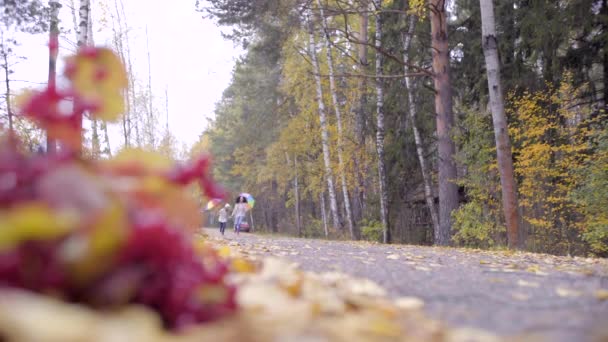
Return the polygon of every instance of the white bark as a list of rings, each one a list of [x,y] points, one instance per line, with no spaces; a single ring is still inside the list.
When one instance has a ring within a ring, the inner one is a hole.
[[[2,42],[2,51],[1,49],[0,54],[2,57],[2,62],[1,66],[4,72],[5,80],[5,98],[8,118],[9,126],[9,133],[11,137],[14,135],[13,115],[12,111],[11,102],[10,72],[10,66],[8,58],[9,52],[4,39],[4,32],[0,32],[0,38]]]
[[[321,212],[323,225],[324,229],[324,232],[326,239],[329,235],[326,211],[325,196],[323,192],[321,192],[320,195]]]
[[[414,92],[415,85],[410,77],[405,77],[405,84],[408,97],[409,113],[410,120],[414,136],[417,154],[421,169],[424,185],[425,200],[430,213],[434,231],[439,231],[439,219],[432,189],[432,181],[428,165],[426,159],[421,136],[416,123],[417,108],[416,108]],[[403,49],[404,73],[407,74],[411,71],[407,66],[410,62],[409,53],[412,40],[417,19],[416,16],[411,15],[409,20],[408,29],[403,36]]]
[[[148,116],[146,125],[148,126],[147,129],[149,132],[149,139],[150,147],[154,149],[155,143],[155,121],[153,107],[152,91],[151,62],[149,44],[148,34],[148,30],[146,25],[146,43],[147,51],[148,73],[148,103],[147,112]]]
[[[88,30],[89,24],[88,26],[90,7],[90,0],[80,0],[79,15],[79,27],[77,45],[78,47],[82,47],[84,45],[88,42]]]
[[[134,120],[132,110],[134,107],[133,103],[135,98],[134,87],[135,81],[130,52],[129,29],[126,25],[127,21],[124,9],[124,4],[122,0],[114,0],[114,5],[118,27],[118,32],[115,28],[113,23],[114,38],[116,47],[123,63],[127,67],[128,83],[128,88],[124,91],[125,101],[125,112],[122,118],[123,134],[125,147],[129,147],[131,144],[133,121]],[[112,14],[112,19],[114,22],[114,15]]]
[[[58,43],[59,28],[58,27],[59,20],[58,16],[61,5],[58,1],[49,1],[49,5],[51,10],[49,36],[50,42],[55,41]],[[56,81],[56,66],[58,50],[58,45],[56,49],[49,49],[49,63],[48,84],[48,88],[55,87]],[[49,137],[47,133],[46,140],[47,153],[51,154],[56,152],[57,145],[55,141]]]
[[[333,105],[336,116],[337,130],[338,135],[337,140],[338,155],[339,169],[345,209],[347,218],[347,222],[351,239],[355,239],[354,231],[354,227],[350,200],[347,186],[346,175],[343,157],[344,153],[342,117],[340,105],[338,101],[336,85],[334,74],[334,64],[332,52],[332,46],[327,25],[327,21],[324,15],[324,11],[320,0],[316,0],[319,7],[322,25],[323,26],[326,49],[327,61],[329,70],[330,90]]]
[[[481,15],[482,23],[482,45],[485,57],[490,101],[496,144],[498,166],[500,174],[501,183],[503,208],[507,229],[508,243],[509,247],[519,247],[520,243],[519,238],[519,220],[517,193],[517,188],[515,183],[510,139],[509,137],[500,77],[500,70],[498,54],[498,48],[494,14],[493,0],[480,0]]]
[[[385,137],[383,98],[383,84],[381,76],[376,78],[377,114],[377,122],[376,143],[378,159],[378,167],[380,194],[380,215],[383,231],[383,243],[389,243],[391,239],[388,223],[388,198],[386,176],[386,171],[384,157],[384,135]],[[376,60],[375,64],[376,70],[376,74],[380,76],[383,74],[383,62],[381,53],[377,52],[381,49],[382,29],[382,24],[380,11],[382,4],[382,0],[375,0],[374,3],[377,12],[375,16],[376,31],[375,34]]]
[[[100,142],[98,128],[98,123],[96,118],[91,118],[92,134],[91,141],[92,153],[95,159],[99,158],[101,154]],[[92,16],[92,0],[90,0],[87,22],[87,45],[92,46],[94,45],[93,29]],[[73,17],[75,22],[75,11],[73,11]]]
[[[327,182],[330,201],[330,209],[333,223],[333,227],[337,230],[340,224],[337,207],[337,203],[333,178],[332,173],[330,157],[329,140],[329,134],[328,130],[325,106],[323,100],[323,95],[320,74],[320,69],[317,56],[317,51],[314,30],[314,24],[311,17],[309,17],[309,46],[310,54],[314,70],[313,70],[316,86],[316,93],[320,123],[323,155],[325,170],[325,175]]]

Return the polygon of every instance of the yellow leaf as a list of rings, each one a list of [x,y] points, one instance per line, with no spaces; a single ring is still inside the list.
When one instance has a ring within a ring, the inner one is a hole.
[[[173,162],[167,157],[155,152],[137,148],[131,149],[123,149],[113,158],[103,162],[102,166],[111,171],[115,171],[120,173],[135,174],[148,174],[152,173],[165,172],[171,169]]]
[[[118,202],[114,202],[110,206],[92,218],[92,224],[88,230],[70,237],[64,244],[62,250],[62,255],[66,261],[71,265],[71,271],[76,281],[81,282],[85,282],[104,272],[114,261],[115,251],[123,244],[127,237],[129,224],[125,208],[118,204]]]
[[[595,297],[599,300],[603,301],[608,300],[608,289],[598,289],[595,293]]]
[[[226,258],[230,256],[231,255],[231,251],[229,247],[227,246],[223,246],[218,249],[218,253],[221,257]]]
[[[77,223],[77,219],[76,215],[65,212],[55,212],[47,206],[41,203],[32,202],[22,204],[12,208],[7,212],[0,213],[0,251],[9,249],[24,241],[33,240],[44,240],[56,238],[62,236],[75,229]]]
[[[226,299],[229,294],[227,288],[223,285],[202,285],[197,292],[197,298],[206,304],[210,304],[221,303],[225,302]]]
[[[232,267],[236,272],[245,273],[251,273],[255,271],[255,266],[251,263],[241,258],[237,258],[233,260],[232,261]]]
[[[93,50],[80,51],[76,56],[69,59],[68,62],[70,72],[67,73],[68,78],[73,82],[74,87],[83,100],[88,102],[95,103],[97,108],[93,112],[97,118],[108,121],[113,121],[118,119],[120,114],[124,112],[124,100],[121,92],[127,88],[128,84],[128,80],[125,68],[119,58],[112,50],[105,48],[97,48]]]

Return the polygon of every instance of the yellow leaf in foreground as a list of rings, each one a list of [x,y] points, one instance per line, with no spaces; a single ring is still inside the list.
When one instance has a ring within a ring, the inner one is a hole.
[[[219,248],[218,251],[219,256],[223,257],[224,258],[228,258],[231,254],[231,252],[230,247],[226,246],[223,246]]]
[[[595,292],[595,297],[600,300],[605,301],[603,300],[608,300],[608,289],[600,289]]]
[[[233,269],[237,272],[244,273],[250,273],[255,271],[255,266],[251,263],[241,258],[237,258],[233,260],[231,264]]]
[[[51,208],[41,203],[35,203],[33,202],[20,205],[13,208],[8,212],[0,212],[0,251],[8,249],[24,241],[31,240],[43,240],[57,238],[67,233],[76,227],[77,218],[73,215],[61,212],[57,213],[53,212]]]

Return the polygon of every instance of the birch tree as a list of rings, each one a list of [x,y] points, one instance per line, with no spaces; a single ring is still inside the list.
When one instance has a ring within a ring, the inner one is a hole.
[[[366,202],[365,175],[364,169],[365,137],[365,124],[367,115],[366,113],[368,101],[367,90],[368,83],[366,77],[360,77],[358,80],[357,89],[359,100],[355,109],[355,139],[357,146],[357,153],[355,157],[355,170],[357,178],[357,194],[355,197],[355,205],[359,211],[361,218],[365,212]],[[361,10],[359,14],[359,30],[356,34],[356,37],[359,42],[357,46],[358,67],[360,74],[365,74],[367,69],[368,61],[367,55],[368,51],[368,47],[367,43],[368,39],[369,13],[368,15],[369,4],[369,0],[360,0],[360,6]]]
[[[510,248],[520,247],[519,230],[520,219],[518,210],[517,189],[515,182],[511,147],[503,98],[498,53],[498,45],[495,24],[493,0],[480,0],[482,27],[482,45],[484,53],[487,73],[487,77],[496,147],[498,166],[500,177],[503,209],[507,230],[508,244]]]
[[[446,0],[429,0],[430,10],[432,63],[435,94],[436,129],[438,144],[439,229],[434,232],[435,243],[439,245],[449,245],[451,237],[451,215],[453,210],[457,209],[459,200],[457,185],[453,182],[457,177],[457,171],[454,158],[455,144],[450,135],[454,121],[452,105],[452,93],[450,79],[450,65],[447,23],[447,5]]]
[[[12,73],[10,59],[9,57],[12,55],[12,49],[9,45],[14,45],[15,41],[14,39],[5,39],[4,32],[0,32],[0,59],[1,57],[0,66],[4,70],[5,84],[5,98],[9,129],[10,136],[14,135],[15,131],[13,121],[13,115],[11,99],[11,91],[10,76]]]
[[[325,177],[327,182],[330,204],[330,208],[334,229],[336,229],[340,226],[334,182],[332,174],[329,141],[329,136],[326,111],[324,102],[323,101],[323,95],[320,70],[317,54],[317,49],[314,28],[314,24],[311,13],[309,14],[308,21],[309,45],[309,53],[311,58],[316,88],[316,97],[317,101],[321,132],[323,157],[325,170]]]
[[[421,135],[416,122],[417,110],[414,93],[415,91],[415,83],[411,77],[405,76],[405,88],[408,98],[408,110],[416,147],[416,151],[420,166],[423,179],[425,199],[430,215],[434,231],[439,231],[439,219],[434,200],[434,195],[432,189],[432,181],[430,172],[426,158]],[[404,72],[407,75],[411,70],[408,66],[410,62],[410,49],[417,20],[416,15],[410,15],[407,30],[403,32],[403,50]]]
[[[344,134],[343,129],[341,109],[338,99],[335,77],[334,76],[334,62],[332,52],[332,44],[324,11],[320,0],[317,0],[317,4],[319,8],[322,26],[323,28],[329,74],[330,88],[330,93],[336,117],[337,131],[337,143],[339,170],[340,176],[347,222],[351,239],[354,239],[354,227],[350,200],[347,185],[345,170],[345,164],[343,159],[344,151],[344,145],[343,138]]]
[[[49,4],[51,12],[49,34],[51,45],[56,44],[58,45],[58,40],[59,30],[58,26],[59,20],[58,18],[59,14],[59,10],[61,6],[57,1],[50,1]],[[58,50],[58,46],[55,48],[49,48],[49,62],[48,83],[49,87],[54,87],[56,80],[56,66]],[[56,150],[56,143],[47,133],[46,141],[46,145],[47,153],[54,153]]]
[[[376,9],[375,22],[376,27],[374,43],[376,50],[376,59],[375,63],[376,73],[376,93],[377,99],[376,110],[377,120],[376,143],[378,159],[378,170],[380,193],[380,215],[383,232],[383,243],[390,243],[391,239],[388,220],[388,196],[386,174],[384,143],[385,133],[384,121],[383,82],[382,78],[383,72],[383,57],[380,52],[382,48],[382,20],[380,11],[382,7],[382,0],[375,0],[374,5]]]
[[[80,0],[79,13],[79,29],[78,34],[77,45],[79,48],[83,46],[87,43],[88,39],[88,30],[89,24],[88,26],[90,7],[90,0]]]

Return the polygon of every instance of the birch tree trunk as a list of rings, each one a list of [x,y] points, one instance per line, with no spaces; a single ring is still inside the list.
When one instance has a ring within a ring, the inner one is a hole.
[[[56,69],[58,49],[58,39],[59,31],[58,24],[59,20],[58,17],[61,4],[56,1],[49,1],[51,13],[49,35],[50,39],[49,58],[48,87],[50,88],[54,88],[56,83]],[[56,143],[47,133],[46,142],[47,153],[56,153]]]
[[[323,100],[322,85],[320,75],[320,69],[317,56],[317,52],[314,29],[314,24],[312,20],[312,15],[309,18],[309,48],[313,66],[313,70],[316,86],[316,96],[317,98],[321,132],[323,156],[325,169],[325,176],[327,181],[330,203],[330,208],[334,229],[337,230],[340,224],[337,207],[337,202],[331,166],[329,143],[329,134],[328,130],[325,106]]]
[[[424,184],[425,199],[432,221],[434,232],[439,230],[439,219],[432,189],[432,181],[426,158],[421,135],[416,122],[417,108],[416,108],[414,92],[415,88],[415,84],[410,77],[405,77],[405,86],[408,98],[408,105],[410,121],[414,135],[415,144]],[[410,56],[409,52],[417,19],[415,15],[410,15],[407,31],[403,33],[403,48],[404,74],[408,74],[411,70],[408,66],[410,61]]]
[[[498,44],[495,26],[495,22],[493,0],[480,0],[482,27],[482,45],[485,57],[489,93],[496,145],[498,166],[500,174],[502,194],[503,209],[507,228],[508,246],[512,248],[521,248],[521,242],[519,236],[520,219],[518,210],[517,187],[515,183],[510,139],[508,133],[500,75],[500,69],[498,53]]]
[[[10,73],[10,69],[8,57],[9,53],[6,47],[4,37],[4,32],[0,32],[0,34],[2,41],[2,50],[0,53],[2,56],[2,68],[4,69],[5,77],[5,86],[6,88],[5,97],[9,126],[9,136],[12,138],[14,134],[13,116],[11,102]]]
[[[342,117],[339,101],[338,101],[336,85],[334,74],[334,62],[332,52],[332,45],[329,34],[327,23],[322,5],[320,0],[317,0],[317,4],[319,8],[324,34],[328,67],[329,71],[330,91],[333,105],[336,117],[337,129],[337,144],[339,168],[342,189],[346,214],[350,237],[351,239],[355,238],[351,206],[347,185],[344,161],[343,158],[344,153]]]
[[[131,144],[131,136],[133,121],[133,116],[132,111],[135,94],[134,93],[134,76],[130,54],[129,31],[128,27],[126,27],[126,15],[124,9],[124,5],[123,1],[114,0],[114,5],[118,27],[118,32],[115,28],[113,22],[113,29],[115,45],[123,63],[127,67],[128,81],[128,86],[124,93],[125,101],[125,112],[122,118],[122,124],[124,143],[125,147],[129,147]],[[114,16],[112,13],[112,18],[114,22]]]
[[[92,125],[92,133],[91,140],[92,154],[95,159],[99,158],[101,154],[101,150],[98,129],[98,123],[96,118],[92,118],[91,127]],[[92,14],[91,16],[92,10],[92,0],[91,0],[90,7],[88,12],[87,25],[87,44],[93,47],[94,43],[93,33]],[[73,15],[75,18],[75,13],[73,10]]]
[[[382,20],[380,11],[382,7],[382,0],[375,0],[374,3],[377,13],[375,17],[376,30],[375,34],[376,60],[375,65],[377,78],[376,76],[377,116],[377,122],[376,143],[378,159],[378,165],[380,200],[380,215],[383,231],[383,243],[391,243],[390,230],[388,220],[388,198],[386,176],[386,171],[384,157],[384,143],[385,131],[384,124],[383,83],[382,79],[383,71],[383,61],[382,54],[379,52],[382,46],[381,42],[382,38]]]
[[[149,130],[149,142],[151,147],[154,148],[155,144],[155,138],[154,129],[155,124],[153,107],[152,90],[151,79],[152,81],[151,72],[151,62],[149,45],[148,32],[147,25],[146,27],[146,43],[147,51],[148,73],[148,96],[147,101],[148,99],[147,114],[148,115],[147,122],[147,130]]]
[[[79,49],[86,45],[88,41],[88,24],[90,8],[90,0],[80,0],[79,15],[79,29],[78,34],[77,45]],[[80,121],[79,126],[81,129],[80,140],[81,140],[78,146],[82,146],[83,139],[82,135],[84,131],[83,128],[83,115],[79,119]],[[81,152],[81,150],[78,151]]]
[[[88,24],[90,8],[90,0],[80,0],[79,15],[79,29],[78,33],[77,46],[80,48],[88,42]]]
[[[321,213],[324,230],[325,237],[328,238],[329,234],[328,228],[326,211],[325,196],[323,192],[321,192],[320,195]]]
[[[104,135],[104,146],[105,144],[104,152],[106,153],[107,157],[111,157],[112,155],[111,147],[110,142],[107,125],[108,124],[104,121],[102,121],[101,124],[101,129]]]
[[[459,200],[457,185],[453,182],[458,175],[454,158],[455,148],[454,142],[450,136],[454,121],[452,109],[452,93],[451,89],[447,21],[447,8],[446,0],[429,0],[430,7],[431,33],[431,47],[432,51],[435,95],[436,129],[438,144],[438,170],[439,206],[439,230],[435,231],[435,243],[439,245],[449,245],[451,238],[451,214],[453,210],[457,209]]]
[[[295,204],[296,226],[299,238],[302,236],[302,231],[300,213],[300,198],[299,189],[298,166],[298,160],[297,155],[294,155],[294,161],[293,165],[294,175],[293,182],[294,190]],[[289,158],[289,154],[287,154],[288,160]]]
[[[364,172],[365,137],[365,125],[367,116],[366,113],[368,105],[367,86],[367,77],[360,77],[357,85],[359,97],[359,101],[355,109],[355,136],[357,147],[357,151],[354,159],[356,178],[357,176],[357,194],[355,197],[355,208],[359,210],[359,215],[354,217],[362,218],[364,214],[366,206],[366,193],[365,180],[366,172]],[[358,66],[360,74],[365,74],[367,69],[368,63],[367,55],[368,51],[367,43],[368,39],[369,13],[368,15],[369,4],[368,0],[360,0],[361,12],[359,15],[359,30],[357,34],[357,39],[360,43],[357,48],[358,58],[359,63]]]

